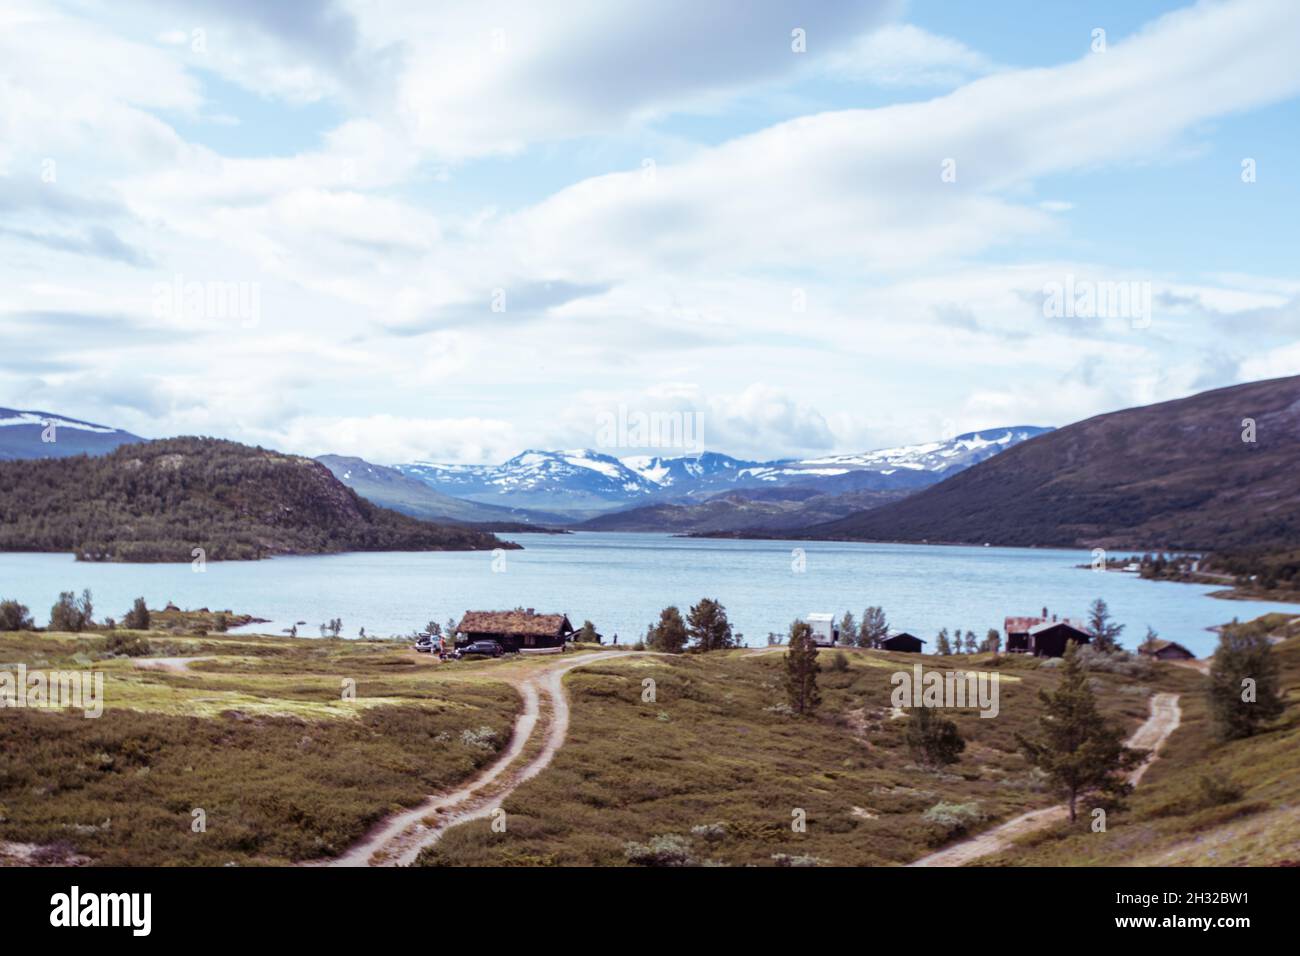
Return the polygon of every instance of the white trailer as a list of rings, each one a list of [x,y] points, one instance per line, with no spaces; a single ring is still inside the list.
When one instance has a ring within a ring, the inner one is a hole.
[[[818,646],[832,646],[837,642],[839,630],[836,624],[836,614],[832,612],[810,612],[805,619],[811,628],[814,641]]]

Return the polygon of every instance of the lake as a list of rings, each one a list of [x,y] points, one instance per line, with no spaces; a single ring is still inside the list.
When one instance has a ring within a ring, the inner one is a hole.
[[[1238,616],[1245,620],[1270,611],[1296,611],[1295,605],[1217,600],[1206,596],[1214,587],[1140,580],[1136,575],[1080,569],[1092,559],[1089,551],[812,542],[693,539],[660,534],[592,533],[507,535],[526,549],[500,553],[356,553],[209,564],[202,574],[185,564],[79,564],[69,555],[0,553],[0,598],[14,598],[29,606],[42,625],[60,591],[92,589],[97,618],[122,616],[138,595],[157,608],[171,601],[183,608],[229,609],[271,620],[249,629],[274,634],[301,620],[300,636],[319,636],[319,623],[338,617],[348,637],[402,635],[473,609],[504,609],[519,606],[566,612],[577,628],[589,618],[608,640],[635,641],[668,603],[683,609],[705,596],[718,598],[747,644],[762,645],[769,631],[785,632],[791,620],[812,611],[852,611],[859,621],[866,605],[883,605],[891,625],[932,641],[940,628],[972,630],[980,640],[1007,615],[1035,615],[1045,606],[1059,615],[1083,618],[1092,599],[1103,597],[1126,630],[1120,642],[1131,649],[1144,637],[1147,625],[1203,656],[1213,651],[1217,638],[1205,629]],[[805,570],[796,571],[798,548],[804,551]]]

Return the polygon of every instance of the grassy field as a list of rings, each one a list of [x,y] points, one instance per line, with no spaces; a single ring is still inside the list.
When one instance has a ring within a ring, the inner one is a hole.
[[[987,865],[1125,865],[1148,866],[1191,865],[1300,865],[1300,617],[1268,615],[1250,624],[1251,629],[1286,638],[1276,645],[1288,707],[1283,717],[1268,731],[1248,739],[1222,743],[1214,738],[1203,693],[1185,694],[1181,702],[1184,720],[1129,801],[1130,811],[1109,821],[1105,832],[1077,831],[1062,827],[1048,830],[1023,841],[1010,852],[980,861]]]
[[[875,865],[906,863],[963,832],[1056,800],[1015,749],[1014,733],[1030,729],[1037,717],[1036,691],[1055,684],[1055,669],[1025,657],[1004,657],[996,664],[988,654],[924,659],[926,667],[996,669],[1002,674],[1001,716],[983,720],[972,710],[954,717],[969,745],[959,762],[941,773],[916,766],[903,743],[903,721],[891,719],[889,675],[918,661],[914,655],[848,651],[845,671],[830,670],[831,654],[822,653],[822,711],[811,720],[791,716],[783,710],[782,655],[739,652],[603,661],[565,678],[573,706],[569,739],[548,770],[504,800],[506,833],[493,832],[487,820],[460,825],[420,858],[424,865],[619,865],[646,859],[677,863]],[[1190,670],[1159,664],[1146,680],[1099,673],[1094,681],[1105,710],[1130,729],[1146,717],[1153,690],[1190,691],[1201,678]],[[655,680],[655,702],[642,700],[645,678]],[[791,827],[800,810],[807,822],[804,833]]]
[[[453,786],[487,763],[507,744],[520,701],[512,686],[493,677],[489,665],[461,664],[440,667],[400,643],[217,635],[186,635],[154,632],[135,634],[149,641],[153,655],[188,658],[188,667],[142,668],[138,659],[106,658],[103,634],[0,633],[0,668],[74,669],[90,663],[105,674],[103,717],[30,709],[0,711],[0,862],[91,862],[105,864],[275,864],[339,853],[391,810],[416,804],[428,793]],[[206,832],[193,832],[194,809],[206,813]],[[343,680],[355,681],[355,701],[343,700]]]
[[[506,832],[493,832],[487,820],[456,826],[418,861],[425,865],[625,865],[631,863],[885,865],[904,863],[965,834],[1059,799],[1016,750],[1015,733],[1033,730],[1038,717],[1037,691],[1057,683],[1053,664],[1019,656],[918,656],[860,651],[821,654],[823,707],[812,719],[790,715],[782,688],[783,652],[730,651],[706,655],[613,657],[566,676],[571,711],[568,739],[548,769],[505,798]],[[306,639],[204,633],[204,619],[155,620],[158,630],[134,635],[148,641],[150,658],[109,657],[104,633],[0,633],[0,669],[93,667],[105,674],[105,714],[99,719],[40,710],[6,709],[0,716],[0,866],[5,862],[193,865],[280,864],[336,855],[387,814],[459,784],[495,758],[506,745],[521,701],[511,683],[554,660],[533,658],[440,665],[401,642]],[[1106,833],[1091,833],[1086,819],[1030,836],[992,864],[1251,864],[1300,860],[1300,825],[1294,802],[1300,791],[1300,620],[1277,614],[1250,626],[1290,637],[1278,645],[1291,706],[1277,728],[1248,741],[1220,744],[1211,739],[1198,671],[1168,663],[1134,674],[1096,672],[1092,681],[1104,711],[1130,730],[1145,718],[1153,691],[1180,693],[1184,721],[1123,812],[1111,813]],[[968,743],[958,763],[940,772],[915,765],[890,704],[890,674],[920,661],[928,668],[996,670],[1001,674],[1000,716],[982,720],[974,710],[950,712]],[[206,833],[191,829],[195,809],[206,813]],[[355,681],[355,700],[343,699],[343,681]]]

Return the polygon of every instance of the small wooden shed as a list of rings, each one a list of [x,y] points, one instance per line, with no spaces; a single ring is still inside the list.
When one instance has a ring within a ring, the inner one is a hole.
[[[906,632],[900,631],[890,631],[885,638],[881,639],[879,643],[879,649],[901,652],[920,653],[926,641]]]
[[[1064,656],[1068,643],[1073,642],[1084,644],[1090,643],[1092,636],[1079,627],[1067,621],[1046,621],[1029,629],[1030,653],[1040,657],[1060,657]]]
[[[1158,640],[1143,643],[1138,649],[1138,653],[1158,660],[1194,660],[1195,656],[1191,651],[1182,645],[1169,640],[1157,639]]]

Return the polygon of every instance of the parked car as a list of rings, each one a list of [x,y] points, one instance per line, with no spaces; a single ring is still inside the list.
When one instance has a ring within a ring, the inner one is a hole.
[[[489,640],[482,640],[469,643],[460,649],[459,653],[463,655],[476,654],[494,657],[500,657],[504,652],[502,645],[495,641]]]
[[[436,644],[430,636],[420,636],[414,645],[414,649],[418,652],[427,653],[431,652],[436,648]]]

